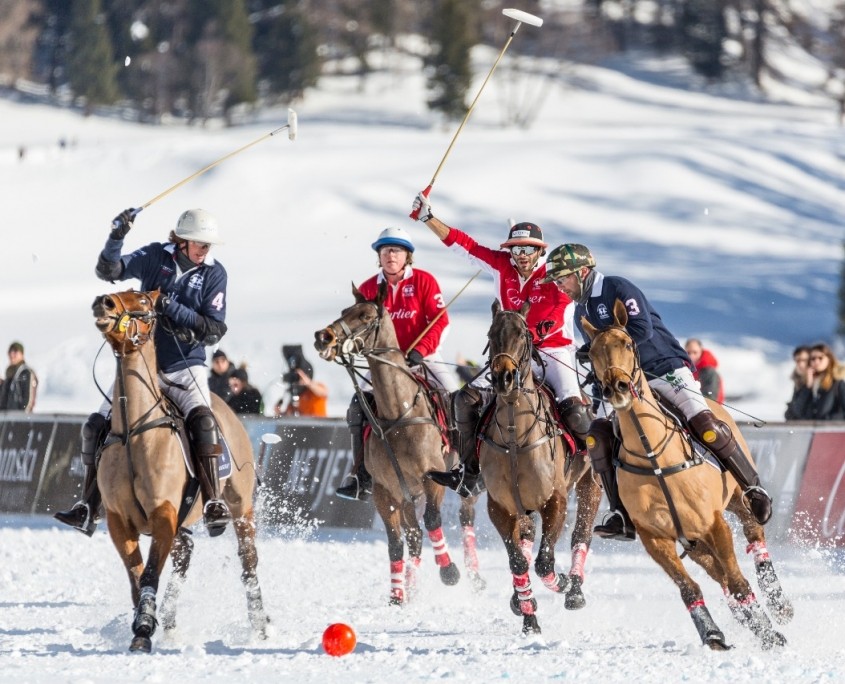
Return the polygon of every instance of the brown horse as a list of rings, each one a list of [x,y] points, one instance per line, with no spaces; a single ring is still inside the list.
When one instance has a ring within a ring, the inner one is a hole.
[[[532,337],[525,320],[528,304],[519,312],[502,310],[497,300],[493,306],[493,321],[488,334],[491,375],[497,401],[491,420],[484,426],[479,455],[481,471],[488,489],[488,509],[491,520],[502,538],[508,555],[514,590],[511,600],[511,611],[523,617],[523,633],[541,632],[536,616],[537,605],[528,574],[534,537],[534,526],[529,514],[538,511],[542,522],[540,545],[534,567],[544,586],[554,592],[566,594],[566,608],[577,609],[586,605],[582,591],[583,567],[592,537],[592,527],[601,498],[601,490],[592,473],[589,459],[584,452],[578,453],[562,438],[549,395],[536,386],[531,370],[533,348]],[[577,494],[577,516],[572,535],[572,567],[568,576],[555,571],[555,545],[565,526],[568,494],[574,486]]]
[[[387,285],[383,283],[375,300],[370,302],[353,286],[354,305],[342,311],[341,317],[315,334],[315,347],[323,359],[338,362],[346,367],[359,393],[354,362],[354,356],[365,356],[370,372],[370,379],[377,409],[377,416],[364,398],[360,397],[371,427],[371,433],[365,444],[364,461],[374,481],[373,497],[376,508],[386,527],[391,579],[390,603],[398,605],[413,597],[422,548],[422,533],[416,513],[416,501],[425,498],[423,521],[434,549],[442,583],[452,586],[459,581],[460,572],[451,560],[443,533],[440,507],[446,490],[425,476],[426,471],[445,469],[444,446],[436,409],[421,382],[407,367],[390,315],[383,305]],[[474,499],[461,500],[460,515],[464,537],[464,560],[475,589],[483,588],[484,583],[479,574],[474,539]],[[403,530],[409,553],[409,562],[404,562]]]
[[[676,542],[722,587],[735,618],[758,637],[765,649],[786,644],[785,637],[775,630],[738,566],[732,533],[723,515],[725,508],[738,512],[758,564],[765,549],[765,535],[742,504],[742,492],[732,476],[702,459],[694,457],[693,449],[682,428],[662,411],[644,376],[634,342],[626,331],[627,312],[623,303],[617,300],[614,307],[614,325],[600,331],[582,318],[584,331],[591,340],[590,358],[595,375],[603,389],[603,396],[614,408],[621,440],[618,474],[619,494],[647,551],[677,585],[684,603],[704,644],[715,650],[730,648],[706,607],[699,585],[688,574],[676,549]],[[793,608],[785,598],[769,561],[763,574],[758,567],[758,579],[779,621],[789,621]],[[711,411],[729,425],[746,453],[750,453],[735,423],[721,405],[711,401]]]
[[[98,478],[110,536],[128,572],[135,612],[130,650],[149,652],[156,625],[156,596],[160,576],[169,553],[175,566],[166,590],[162,610],[165,630],[175,628],[175,603],[189,566],[193,543],[186,528],[202,517],[201,498],[194,493],[193,503],[184,502],[190,479],[172,407],[160,391],[153,334],[156,321],[154,304],[160,293],[130,291],[96,297],[92,306],[97,326],[113,349],[117,364],[117,378],[114,386],[111,431],[99,461]],[[232,458],[232,471],[222,491],[234,521],[251,626],[263,638],[269,621],[264,611],[256,570],[255,524],[253,514],[253,492],[256,481],[252,447],[244,427],[232,411],[214,394],[211,405]],[[146,565],[139,547],[140,534],[152,536]],[[183,502],[187,511],[179,519]]]

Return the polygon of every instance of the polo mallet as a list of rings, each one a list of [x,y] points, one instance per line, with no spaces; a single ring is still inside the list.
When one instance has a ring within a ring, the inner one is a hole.
[[[482,273],[480,268],[467,282],[452,298],[435,316],[412,343],[405,352],[406,355],[416,347],[416,346],[431,328],[447,310],[472,282],[477,277]]]
[[[133,219],[143,210],[216,166],[267,139],[277,134],[281,131],[287,129],[289,140],[295,141],[297,133],[297,116],[295,110],[288,108],[288,122],[284,125],[227,154],[192,174],[151,199],[139,207],[132,210],[131,218]],[[120,223],[114,220],[113,224],[116,228]]]
[[[510,34],[504,46],[492,66],[453,137],[433,175],[429,184],[421,193],[427,198],[458,137],[473,111],[480,96],[512,41],[518,30],[523,23],[538,27],[542,26],[544,19],[517,9],[505,9],[501,10],[503,14],[517,22]],[[408,215],[415,220],[419,217],[419,208]]]

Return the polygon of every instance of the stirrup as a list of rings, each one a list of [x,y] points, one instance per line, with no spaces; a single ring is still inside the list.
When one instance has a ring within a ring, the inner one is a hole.
[[[216,537],[223,533],[227,525],[231,520],[231,516],[228,507],[224,501],[220,499],[211,499],[205,503],[203,510],[203,517],[210,537]]]
[[[91,537],[95,532],[99,519],[97,515],[92,515],[88,503],[81,501],[75,503],[69,511],[58,511],[52,516],[57,520],[78,530],[87,536]]]
[[[632,525],[627,525],[625,518],[618,510],[611,510],[604,517],[602,524],[594,527],[593,532],[596,536],[607,539],[613,539],[623,541],[632,541],[636,540],[636,532]]]
[[[772,501],[771,497],[763,487],[758,485],[752,485],[743,492],[742,499],[745,506],[751,512],[758,524],[765,525],[771,517],[772,513]]]
[[[351,480],[349,484],[336,488],[335,495],[344,499],[356,501],[364,501],[369,500],[372,494],[372,479],[368,482],[356,474],[352,474],[347,477]]]

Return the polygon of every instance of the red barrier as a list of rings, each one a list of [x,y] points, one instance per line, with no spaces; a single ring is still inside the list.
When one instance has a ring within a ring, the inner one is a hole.
[[[822,432],[814,435],[794,512],[790,540],[798,543],[822,543],[832,546],[845,546],[845,432]]]

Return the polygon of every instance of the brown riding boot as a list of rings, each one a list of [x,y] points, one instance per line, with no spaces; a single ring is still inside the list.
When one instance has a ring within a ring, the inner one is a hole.
[[[601,478],[604,491],[609,503],[610,511],[601,525],[595,526],[593,532],[599,537],[624,541],[633,541],[637,538],[635,528],[619,497],[615,470],[612,460],[616,440],[611,422],[606,419],[595,419],[592,424],[586,442],[588,447],[593,469]]]
[[[100,520],[99,511],[101,500],[97,479],[96,454],[108,435],[110,425],[109,420],[99,413],[92,413],[81,429],[81,458],[85,471],[82,498],[66,511],[57,511],[53,517],[59,521],[80,531],[88,536],[92,536]]]
[[[346,477],[350,482],[336,489],[335,493],[338,497],[350,500],[365,501],[371,497],[373,484],[371,476],[366,469],[364,462],[364,442],[363,435],[365,415],[357,393],[353,397],[347,412],[347,424],[350,430],[353,459],[353,469],[351,474]],[[365,400],[370,401],[369,396]]]
[[[728,424],[720,420],[709,410],[705,410],[688,420],[689,427],[693,434],[719,461],[726,470],[731,473],[742,489],[745,503],[759,524],[764,525],[770,519],[772,512],[772,499],[762,486],[757,472],[751,460],[743,451],[736,440]]]
[[[219,476],[218,463],[222,450],[219,440],[216,422],[210,409],[204,406],[193,408],[186,420],[198,477],[204,502],[203,516],[209,535],[215,537],[221,535],[232,518],[227,505],[223,499]]]

